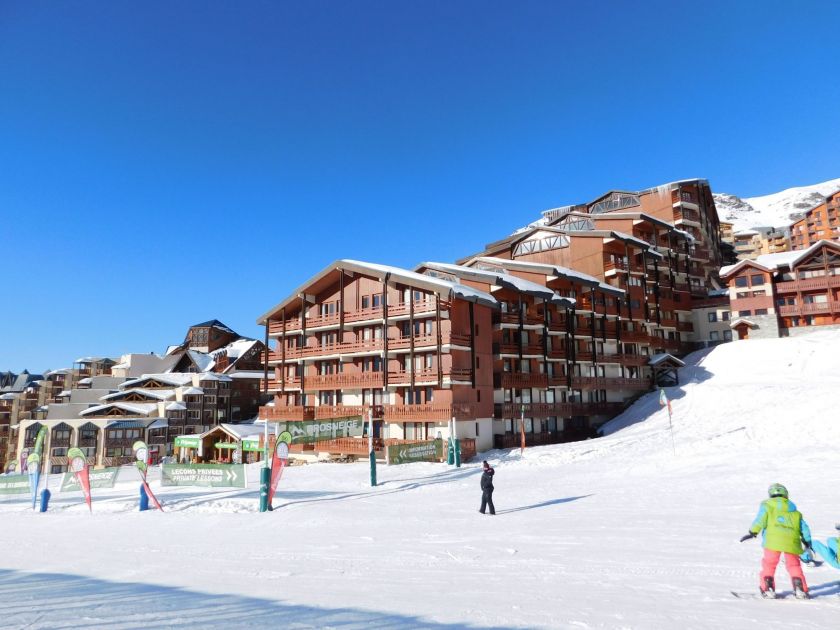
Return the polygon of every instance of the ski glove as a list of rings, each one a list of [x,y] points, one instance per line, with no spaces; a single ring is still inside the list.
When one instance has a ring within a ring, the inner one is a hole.
[[[748,534],[742,537],[741,536],[740,542],[744,542],[757,536],[757,534],[752,532],[749,532]]]

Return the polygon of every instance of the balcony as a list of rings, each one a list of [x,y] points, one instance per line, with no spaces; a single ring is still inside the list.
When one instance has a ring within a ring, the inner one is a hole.
[[[356,354],[380,354],[384,352],[385,346],[382,338],[374,338],[341,343],[296,347],[286,347],[285,353],[281,350],[274,350],[269,353],[269,362],[274,363],[281,362],[285,356],[286,362],[298,359]],[[469,335],[454,333],[442,335],[441,340],[442,345],[448,344],[469,347],[470,343]],[[414,335],[414,349],[433,347],[437,346],[437,335]],[[409,349],[411,345],[411,336],[395,338],[388,338],[388,351]]]
[[[597,389],[604,390],[608,389],[613,390],[632,390],[645,391],[651,388],[651,379],[635,378],[609,377],[572,376],[572,389],[590,390]]]
[[[518,343],[514,342],[505,342],[501,343],[493,343],[493,351],[494,355],[519,355],[520,348]],[[522,354],[530,356],[543,356],[544,352],[542,344],[528,343],[526,344],[522,344]]]
[[[477,405],[473,403],[454,403],[450,405],[420,404],[414,405],[410,404],[402,405],[385,405],[383,419],[389,422],[422,421],[445,421],[454,417],[458,420],[475,418],[478,410]]]
[[[840,274],[833,276],[825,276],[791,281],[777,282],[775,286],[777,293],[789,293],[801,291],[818,290],[840,287]]]
[[[693,332],[693,322],[685,322],[681,321],[677,323],[677,330],[683,332]]]
[[[622,257],[605,254],[603,258],[603,263],[604,271],[606,272],[614,270],[618,270],[642,273],[644,272],[643,266],[632,261],[627,261]]]
[[[786,305],[778,307],[780,316],[799,316],[830,313],[840,313],[840,301],[832,301],[821,303],[808,303],[796,305]]]
[[[415,383],[428,383],[432,382],[437,383],[438,379],[438,373],[436,369],[423,369],[413,372],[413,376]],[[399,371],[397,372],[389,372],[389,384],[411,384],[412,372],[406,371]],[[468,379],[471,378],[471,372],[467,369]]]
[[[519,389],[536,387],[539,388],[544,388],[548,386],[548,378],[546,374],[537,373],[503,372],[500,379],[500,387],[504,389]]]
[[[568,402],[566,403],[506,403],[494,405],[494,414],[497,419],[506,419],[519,418],[522,414],[522,409],[524,405],[524,416],[530,418],[565,417],[578,416],[611,415],[619,413],[623,408],[623,403],[600,403]]]
[[[596,356],[596,362],[600,364],[602,363],[609,364],[619,364],[627,366],[641,366],[648,365],[649,358],[647,355],[625,354],[606,354],[598,353]],[[577,363],[581,363],[592,362],[593,356],[591,352],[578,352],[575,357]]]
[[[504,312],[500,314],[500,322],[503,324],[508,324],[519,325],[520,321],[520,317],[519,313],[506,313]],[[544,324],[544,319],[536,315],[528,314],[522,315],[522,323],[529,326],[542,325]]]

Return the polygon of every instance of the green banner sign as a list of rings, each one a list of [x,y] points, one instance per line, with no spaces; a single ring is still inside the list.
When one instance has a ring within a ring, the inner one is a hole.
[[[200,443],[200,437],[193,437],[177,436],[174,442],[174,446],[178,447],[189,448],[198,448]]]
[[[0,495],[26,494],[30,494],[30,484],[28,475],[0,475]]]
[[[244,465],[182,464],[163,464],[162,469],[161,486],[168,486],[232,487],[239,488],[246,488],[246,482],[245,469]]]
[[[260,446],[259,440],[243,440],[242,443],[243,451],[254,452],[259,452],[263,450]]]
[[[237,443],[225,442],[216,442],[215,444],[214,442],[214,447],[220,449],[233,449],[237,448],[238,444]]]
[[[120,469],[116,467],[97,469],[89,468],[90,488],[113,488],[116,482]],[[66,472],[63,477],[60,489],[61,492],[69,492],[80,491],[81,489],[75,474],[72,472]]]
[[[291,443],[296,444],[311,443],[326,440],[347,437],[358,437],[363,435],[364,422],[361,416],[356,416],[340,419],[333,419],[321,421],[292,421],[278,423],[282,429],[291,435]]]
[[[386,463],[390,465],[424,461],[434,462],[442,459],[442,440],[434,440],[423,442],[404,444],[386,445]]]

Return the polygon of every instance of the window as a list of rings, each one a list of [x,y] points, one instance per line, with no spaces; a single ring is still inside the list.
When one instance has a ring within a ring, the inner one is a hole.
[[[764,279],[763,275],[759,274],[755,275],[752,275],[750,279],[751,280],[751,284],[752,286],[763,285],[764,283]]]
[[[724,341],[732,341],[732,331],[730,330],[726,330],[724,331],[723,332],[723,337]]]
[[[761,297],[766,295],[766,292],[763,290],[755,290],[757,291],[752,291],[752,296],[755,297]]]
[[[766,309],[756,309],[755,311],[755,315],[766,315],[768,314],[768,310]]]
[[[719,332],[717,331],[711,331],[709,337],[711,342],[712,341],[718,341],[719,339]]]
[[[381,297],[383,297],[379,294],[374,294],[372,297],[372,307],[377,308],[381,306]]]
[[[748,280],[746,276],[743,276],[735,278],[735,286],[738,287],[747,287],[748,285]]]
[[[708,315],[708,321],[711,323],[717,322],[717,313],[715,312],[709,312]]]
[[[370,306],[370,296],[362,296],[361,301],[361,308],[364,309],[368,309]]]
[[[740,310],[738,313],[739,316],[749,316],[752,314],[751,310]]]
[[[728,311],[722,311],[721,314],[721,321],[729,321],[730,319],[730,312]]]

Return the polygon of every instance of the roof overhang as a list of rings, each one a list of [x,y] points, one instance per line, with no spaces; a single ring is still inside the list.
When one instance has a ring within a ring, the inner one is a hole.
[[[305,300],[313,300],[314,296],[307,296],[307,290],[319,281],[335,271],[344,271],[378,279],[386,283],[394,283],[399,282],[415,288],[422,289],[439,296],[448,298],[455,294],[462,299],[494,308],[498,306],[498,302],[490,295],[481,291],[465,287],[468,291],[459,292],[458,285],[401,268],[353,260],[344,259],[336,261],[311,278],[307,282],[296,289],[292,294],[259,317],[256,321],[258,325],[265,325],[268,320],[283,308],[299,300],[303,296]]]

